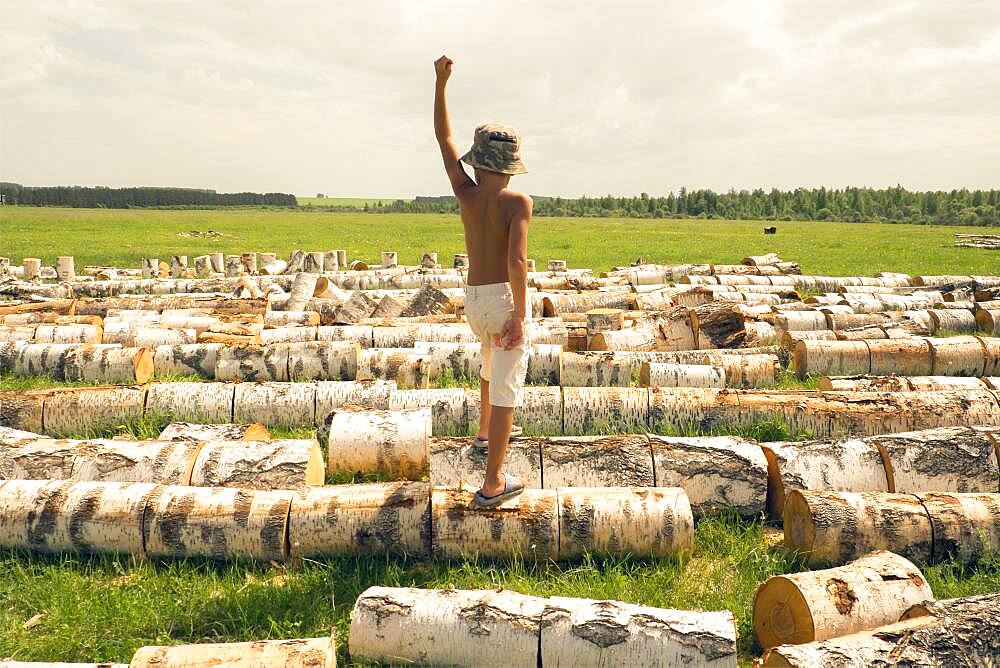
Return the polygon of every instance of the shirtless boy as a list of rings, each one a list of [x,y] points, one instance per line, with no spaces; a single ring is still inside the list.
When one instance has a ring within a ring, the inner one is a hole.
[[[483,507],[494,506],[521,493],[524,487],[517,478],[501,470],[511,433],[514,408],[521,404],[527,364],[525,321],[529,316],[527,297],[527,233],[532,211],[531,197],[507,189],[511,176],[527,172],[519,157],[520,135],[512,128],[497,123],[476,127],[472,149],[460,158],[452,137],[445,96],[446,85],[454,61],[443,55],[435,62],[436,86],[434,109],[434,125],[446,172],[459,203],[469,261],[465,305],[465,311],[470,325],[481,342],[481,421],[476,443],[487,442],[487,462],[484,483],[475,495],[474,504]],[[473,166],[476,181],[471,180],[460,162]]]

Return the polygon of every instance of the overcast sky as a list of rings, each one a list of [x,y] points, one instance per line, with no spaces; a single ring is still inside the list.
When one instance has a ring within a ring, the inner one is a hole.
[[[525,138],[523,153],[530,172],[514,183],[533,194],[662,194],[682,187],[732,188],[901,184],[916,189],[1000,186],[1000,3],[996,0],[898,0],[508,1],[501,3],[435,0],[318,0],[84,1],[0,0],[0,178],[30,185],[162,185],[334,195],[399,196],[448,192],[432,131],[433,59],[445,52],[456,61],[449,92],[454,132],[464,150],[477,123],[494,120],[518,126]]]

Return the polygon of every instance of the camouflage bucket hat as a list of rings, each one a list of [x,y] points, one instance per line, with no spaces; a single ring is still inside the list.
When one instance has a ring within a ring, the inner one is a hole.
[[[513,175],[522,174],[528,171],[521,160],[520,155],[521,136],[515,129],[501,124],[491,123],[476,127],[473,145],[470,151],[460,159],[470,166],[503,174]]]

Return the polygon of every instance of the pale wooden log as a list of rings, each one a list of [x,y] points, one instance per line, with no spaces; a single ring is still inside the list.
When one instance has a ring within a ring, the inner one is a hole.
[[[76,278],[75,265],[75,261],[73,256],[58,256],[55,265],[56,278],[61,281],[72,281]]]
[[[424,252],[421,257],[420,265],[424,268],[432,269],[438,267],[438,252]]]
[[[273,261],[277,259],[277,254],[272,252],[258,252],[258,258],[259,264],[266,264]]]
[[[44,402],[44,431],[49,434],[60,435],[78,434],[96,428],[120,424],[125,421],[140,419],[145,410],[146,388],[122,386],[122,387],[75,388],[70,390],[56,390],[47,395]]]
[[[787,494],[794,490],[873,492],[890,491],[889,484],[882,457],[877,445],[858,439],[834,439],[830,440],[799,442],[770,442],[759,445],[767,461],[768,484],[767,489],[767,505],[769,513],[774,517],[782,517]]]
[[[784,644],[801,644],[830,639],[894,623],[912,606],[934,598],[930,587],[920,570],[910,561],[891,552],[875,551],[841,567],[771,577],[756,590],[753,603],[753,628],[758,641],[765,649]]]
[[[368,317],[376,307],[376,303],[369,297],[359,290],[355,290],[346,301],[343,302],[337,309],[334,322],[337,324],[355,324]]]
[[[365,271],[369,269],[369,265],[364,261],[359,259],[355,259],[350,262],[348,269],[351,271]]]
[[[324,270],[324,252],[311,251],[304,254],[303,263],[303,272],[314,274],[321,274]]]
[[[599,601],[554,597],[547,600],[542,616],[539,664],[565,666],[648,666],[733,667],[737,665],[736,637],[737,633],[734,615],[728,611],[709,612],[653,608],[614,601]]]
[[[57,380],[64,380],[66,357],[76,346],[70,344],[24,344],[13,348],[10,352],[6,353],[12,371],[18,376],[42,376],[47,375]]]
[[[288,380],[288,348],[280,345],[269,346],[235,345],[223,347],[217,354],[214,378],[221,381],[235,380],[248,382],[259,381],[275,381],[279,382]]]
[[[806,668],[817,666],[835,666],[864,668],[871,666],[988,666],[994,663],[1000,644],[1000,619],[995,613],[1000,601],[1000,593],[965,598],[927,602],[913,606],[899,622],[874,629],[824,641],[798,645],[783,645],[768,651],[764,656],[761,665]]]
[[[295,275],[304,271],[305,252],[297,249],[292,251],[285,270],[284,270],[283,274]]]
[[[316,288],[317,274],[301,272],[296,274],[290,290],[289,297],[284,306],[284,310],[289,311],[301,311],[313,296]]]
[[[430,285],[423,285],[412,297],[400,315],[404,317],[412,317],[453,313],[455,308],[449,297],[442,291]]]
[[[376,380],[381,379],[395,381],[399,388],[425,388],[429,387],[430,365],[426,356],[405,348],[374,348],[360,350],[358,357],[357,380]]]
[[[218,343],[228,347],[247,346],[260,346],[262,342],[260,334],[256,333],[248,335],[213,332],[209,331],[196,335],[196,342],[200,344],[209,344]]]
[[[193,264],[196,276],[200,278],[207,278],[213,274],[211,259],[210,255],[200,255],[193,258]]]
[[[337,251],[326,251],[319,253],[322,257],[322,271],[329,273],[338,271],[340,267],[338,260]]]
[[[10,258],[6,257],[0,257],[0,277],[9,275],[10,271]]]
[[[933,375],[933,367],[930,343],[924,339],[910,338],[912,339],[894,339],[866,341],[870,353],[871,367],[869,372],[873,375]]]
[[[620,309],[593,309],[586,312],[587,330],[588,335],[592,336],[598,332],[613,331],[621,330],[624,326],[624,310]]]
[[[396,267],[398,263],[398,257],[396,251],[381,251],[381,266],[384,268],[389,268]]]
[[[226,643],[203,643],[186,645],[148,646],[139,648],[133,656],[130,668],[193,668],[205,666],[227,666],[233,668],[254,668],[262,666],[284,666],[288,668],[336,668],[336,650],[334,638],[330,637]]]
[[[590,340],[589,346],[590,350],[607,351],[651,351],[657,349],[657,336],[655,326],[650,322],[641,322],[632,327],[615,331],[603,331],[595,333]]]
[[[220,559],[244,557],[260,560],[284,560],[287,556],[287,520],[293,491],[267,491],[220,488],[162,486],[149,502],[143,521],[143,533],[146,537],[146,550],[149,556],[195,557],[199,556]]]
[[[869,349],[866,341],[838,341],[802,340],[795,345],[792,362],[792,366],[801,379],[809,374],[832,375],[871,374],[872,367]]]
[[[986,434],[967,427],[951,427],[873,437],[869,441],[879,449],[884,463],[889,485],[888,491],[900,493],[917,493],[927,491],[954,492],[995,492],[1000,490],[1000,479],[994,443]]]
[[[270,311],[264,314],[263,322],[266,328],[272,328],[290,326],[316,326],[320,324],[320,318],[319,314],[313,311],[303,310],[292,310],[287,308],[282,311]]]
[[[292,498],[289,520],[290,556],[294,558],[387,553],[418,556],[428,554],[430,488],[427,482],[394,482],[371,484],[313,487],[298,491]]]
[[[187,256],[177,255],[172,255],[169,264],[169,273],[172,278],[180,278],[184,277],[188,262]]]
[[[147,504],[163,487],[149,483],[121,483],[13,480],[0,484],[0,547],[29,549],[36,552],[80,552],[87,553],[110,552],[144,556],[142,521]]]
[[[874,550],[888,550],[920,564],[932,562],[934,542],[931,523],[925,507],[916,496],[905,494],[878,493],[830,492],[793,490],[787,496],[784,508],[785,547],[802,552],[810,566],[843,564]]]
[[[768,463],[757,444],[735,437],[669,437],[649,435],[657,487],[682,487],[686,493],[695,518],[732,508],[743,517],[759,517],[764,510],[768,487]]]
[[[377,326],[372,329],[373,346],[377,348],[412,348],[417,341],[434,342],[461,342],[474,343],[478,341],[470,327],[466,323],[454,324],[443,324],[419,323],[396,326]]]
[[[154,360],[152,352],[147,348],[121,348],[95,347],[86,345],[72,348],[65,357],[64,372],[66,380],[94,382],[113,384],[144,384],[152,378],[154,371]]]
[[[244,268],[242,258],[240,255],[225,255],[225,277],[238,277],[244,273]]]
[[[70,314],[74,314],[78,300],[70,299],[52,299],[38,302],[23,302],[11,304],[0,304],[0,315],[5,316],[11,314],[27,313],[38,311],[49,311],[57,313]]]
[[[269,276],[274,276],[284,274],[288,268],[288,264],[286,261],[279,259],[274,259],[266,262],[263,256],[268,254],[261,254],[259,271],[260,275]]]
[[[681,431],[689,430],[693,426],[699,429],[708,430],[725,427],[735,423],[739,414],[739,395],[736,391],[712,388],[665,388],[653,387],[649,389],[649,410],[648,425],[653,432],[667,427]]]
[[[352,612],[349,642],[351,658],[385,664],[403,664],[533,668],[538,664],[541,621],[546,600],[509,591],[479,590],[472,591],[371,587],[360,595]]]
[[[581,556],[586,552],[615,556],[630,555],[661,557],[690,551],[693,545],[694,522],[687,496],[681,488],[559,488],[558,493],[559,535],[559,559],[569,559]]]
[[[387,408],[392,411],[426,407],[431,410],[432,422],[432,433],[437,435],[456,434],[467,434],[470,426],[470,418],[466,390],[462,388],[393,390],[389,396]]]
[[[328,467],[330,471],[359,472],[377,472],[388,476],[415,480],[427,473],[429,464],[429,445],[432,432],[431,410],[427,407],[398,411],[367,410],[363,411],[345,410],[334,411],[329,423],[329,458]]]
[[[78,324],[74,325],[51,325],[41,324],[35,330],[35,341],[39,343],[88,343],[95,344],[103,342],[103,327],[99,325]]]
[[[240,255],[242,268],[244,273],[253,275],[258,273],[258,255],[254,252],[245,252]]]
[[[689,311],[686,307],[676,307],[663,312],[659,312],[654,316],[659,332],[659,339],[656,347],[661,350],[692,350],[698,348],[696,335]]]
[[[315,424],[316,416],[315,410],[317,389],[315,384],[308,383],[254,382],[236,383],[233,401],[233,422],[246,422],[257,421],[269,426],[283,426],[292,427],[311,426]]]
[[[393,381],[317,381],[313,384],[316,389],[315,403],[316,409],[316,423],[324,424],[331,411],[346,405],[355,405],[375,409],[388,409],[389,399],[391,393],[397,389]]]
[[[610,387],[606,388],[566,387],[563,391],[563,432],[568,435],[605,433],[609,431],[632,432],[644,429],[649,424],[649,392],[644,388],[630,388]]]
[[[0,479],[68,480],[98,482],[154,482],[158,484],[188,484],[191,468],[201,447],[200,443],[178,443],[147,441],[139,443],[121,440],[56,440],[40,438],[32,442],[20,441],[17,445],[0,448]]]
[[[259,340],[260,344],[265,346],[276,345],[286,345],[302,343],[315,343],[317,336],[317,327],[288,326],[264,329],[259,334]]]
[[[950,560],[963,564],[975,563],[983,557],[1000,549],[1000,494],[994,493],[930,493],[917,494],[931,521],[933,541],[932,558],[935,563]]]
[[[386,295],[379,301],[378,305],[372,313],[370,317],[375,318],[392,319],[397,317],[406,309],[406,304],[402,298],[390,295]]]
[[[691,325],[695,333],[697,348],[704,349],[735,348],[744,347],[747,339],[745,324],[745,320],[738,306],[725,303],[710,303],[693,308],[690,313]]]
[[[726,375],[724,367],[707,365],[694,365],[663,363],[653,363],[645,362],[640,369],[640,385],[644,386],[683,387],[710,387],[721,388],[726,386]]]
[[[472,447],[470,437],[453,437],[451,438],[433,438],[430,443],[430,481],[433,486],[458,487],[469,485],[476,487],[482,484],[486,467],[487,447]],[[539,449],[545,439],[522,437],[510,439],[504,461],[505,469],[518,477],[527,489],[542,489],[542,469]]]
[[[989,336],[1000,337],[1000,308],[994,309],[980,308],[976,313],[976,321],[978,328],[984,332]]]
[[[477,508],[473,506],[474,487],[461,488],[433,488],[431,502],[431,543],[433,552],[437,555],[451,558],[472,555],[489,558],[509,558],[515,556],[531,560],[547,561],[559,558],[559,521],[556,491],[527,489],[520,495],[493,508]]]
[[[352,380],[357,376],[358,360],[360,353],[360,345],[356,342],[312,341],[292,344],[278,344],[287,346],[288,354],[288,372],[289,380],[297,381],[310,380]]]
[[[9,428],[34,432],[43,432],[43,426],[42,422],[44,399],[47,393],[43,391],[9,391],[0,393],[0,424]]]
[[[105,336],[105,342],[109,343],[116,342],[135,347],[153,348],[166,345],[174,346],[197,343],[198,336],[195,330],[182,329],[150,328],[141,326],[134,328],[131,334],[122,340],[110,341]]]
[[[235,385],[223,383],[175,382],[153,383],[149,385],[145,412],[147,416],[166,416],[179,421],[213,423],[229,423],[233,421],[233,405]]]
[[[212,271],[216,273],[223,273],[225,269],[224,254],[220,252],[214,252],[209,254]]]
[[[198,344],[186,344],[170,346],[158,346],[154,349],[153,358],[154,369],[157,376],[172,375],[197,375],[206,378],[214,378],[218,354],[225,344],[220,343],[200,343]]]
[[[931,350],[931,372],[925,375],[948,376],[970,376],[974,377],[984,375],[986,360],[986,351],[978,338],[973,336],[957,336],[946,338],[932,338],[927,340]]]
[[[971,311],[957,308],[950,308],[948,309],[937,309],[929,311],[931,320],[933,326],[931,330],[932,333],[942,330],[948,330],[962,332],[975,332],[977,328],[976,318]]]
[[[23,266],[23,276],[24,280],[28,281],[37,279],[41,270],[41,260],[37,258],[24,258],[22,262]]]
[[[190,485],[205,487],[232,487],[263,490],[278,489],[294,489],[311,485],[322,485],[325,480],[325,469],[322,452],[317,441],[310,440],[279,440],[249,443],[235,441],[210,441],[204,443],[191,469]]]
[[[582,313],[597,308],[603,308],[624,309],[629,308],[629,293],[618,291],[591,291],[582,292],[562,293],[546,293],[542,299],[542,310],[532,309],[536,316],[552,317],[567,313]]]
[[[537,439],[535,446],[540,449],[544,488],[551,489],[566,487],[655,487],[654,466],[647,437],[643,435],[625,436],[584,436]]]
[[[983,375],[989,377],[1000,376],[1000,337],[978,337],[984,348],[986,361]]]
[[[216,424],[200,424],[185,422],[171,422],[160,433],[159,440],[168,441],[180,440],[197,441],[271,441],[269,430],[263,425],[258,423],[236,424],[232,423]]]
[[[0,445],[18,445],[25,441],[31,441],[45,439],[46,437],[38,433],[15,429],[8,427],[0,426]]]
[[[991,386],[984,379],[956,376],[913,376],[905,379],[913,391],[933,391],[978,390]]]
[[[337,326],[321,326],[317,328],[317,341],[357,341],[361,348],[369,348],[373,347],[373,327],[369,325],[341,325]]]

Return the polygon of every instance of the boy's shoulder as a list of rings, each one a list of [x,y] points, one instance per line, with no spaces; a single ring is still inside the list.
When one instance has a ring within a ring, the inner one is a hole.
[[[529,195],[508,189],[503,189],[499,195],[501,200],[512,206],[526,208],[530,210],[533,205],[533,200]]]

